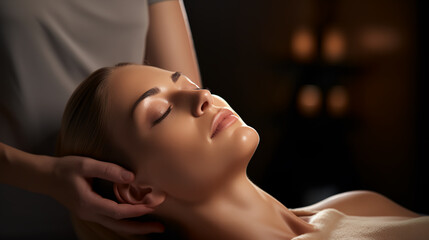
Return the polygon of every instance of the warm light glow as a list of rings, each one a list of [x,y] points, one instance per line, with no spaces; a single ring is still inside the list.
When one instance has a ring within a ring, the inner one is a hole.
[[[372,26],[374,27],[368,27],[361,30],[359,34],[359,42],[363,49],[367,50],[372,53],[384,53],[391,52],[398,48],[401,42],[401,38],[397,31],[391,28],[385,27],[378,27]]]
[[[320,112],[322,104],[322,94],[321,89],[314,85],[305,85],[300,89],[298,93],[297,100],[298,110],[304,115],[310,117],[317,115]]]
[[[343,116],[347,111],[349,104],[349,96],[347,91],[345,87],[341,86],[335,86],[329,90],[327,97],[327,110],[331,115],[336,117]]]
[[[293,54],[298,60],[305,61],[311,60],[314,56],[316,45],[315,37],[313,32],[306,28],[301,28],[297,30],[292,34],[292,38],[291,45],[292,49],[291,49]]]
[[[346,41],[344,36],[341,31],[340,31],[336,29],[332,29],[327,31],[323,34],[322,49],[323,57],[327,60],[333,62],[335,62],[340,60],[344,57],[346,49]]]

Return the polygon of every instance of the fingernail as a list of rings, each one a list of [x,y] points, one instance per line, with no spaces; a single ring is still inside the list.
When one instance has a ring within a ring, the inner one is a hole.
[[[133,178],[133,174],[129,172],[125,171],[124,172],[123,170],[122,175],[123,180],[127,181],[131,181]]]

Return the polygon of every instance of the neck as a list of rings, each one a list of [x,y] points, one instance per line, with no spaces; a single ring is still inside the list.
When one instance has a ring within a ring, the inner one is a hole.
[[[310,225],[295,215],[275,199],[252,183],[245,174],[232,181],[230,185],[218,192],[208,200],[198,204],[184,204],[181,202],[170,198],[158,211],[160,216],[170,220],[175,225],[180,227],[188,239],[232,239],[236,240],[269,239],[290,239],[301,234],[313,230]]]

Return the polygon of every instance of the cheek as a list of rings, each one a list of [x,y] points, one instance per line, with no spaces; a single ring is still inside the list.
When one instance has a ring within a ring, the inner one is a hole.
[[[178,198],[190,200],[198,198],[207,187],[210,176],[208,176],[211,164],[206,164],[213,161],[209,144],[203,134],[197,128],[195,124],[180,125],[178,124],[174,127],[166,127],[159,131],[157,135],[153,140],[151,151],[152,158],[151,162],[148,166],[150,172],[151,178],[158,186],[169,194]]]

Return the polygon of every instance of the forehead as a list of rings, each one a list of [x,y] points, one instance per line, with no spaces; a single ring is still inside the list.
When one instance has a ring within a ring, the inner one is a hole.
[[[172,72],[157,68],[148,66],[136,65],[129,66],[120,67],[114,70],[109,77],[107,85],[108,85],[108,98],[110,109],[116,114],[125,113],[131,110],[131,106],[138,98],[141,94],[152,88],[157,87],[161,89],[169,86],[167,85],[172,84],[171,77]]]
[[[109,85],[111,89],[126,90],[136,89],[140,90],[145,88],[149,89],[160,84],[164,84],[168,82],[172,73],[168,71],[161,69],[153,67],[140,65],[132,65],[120,67],[114,70],[109,78]]]

